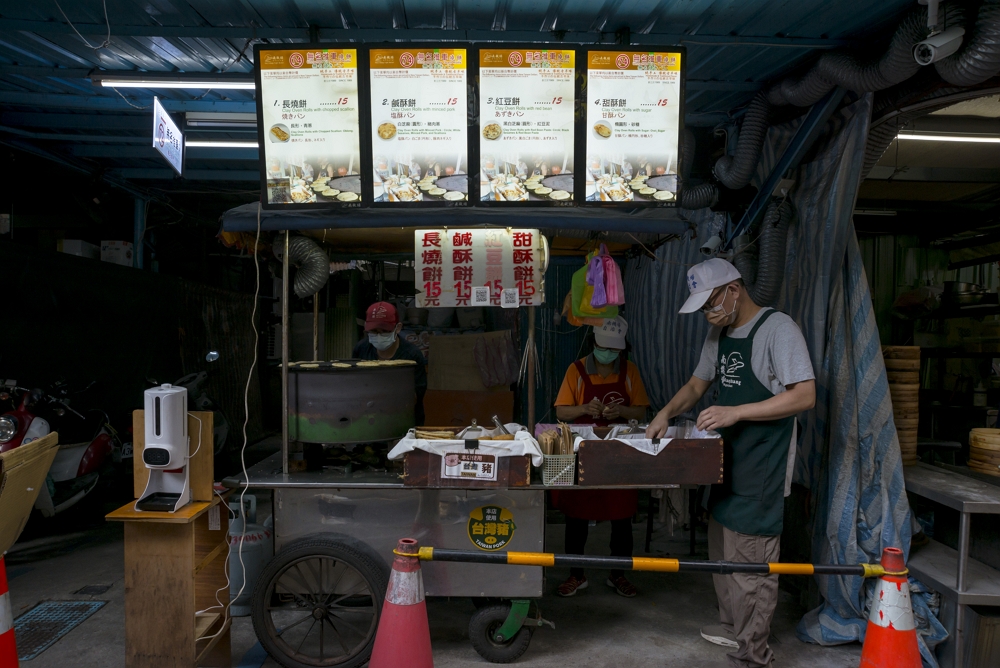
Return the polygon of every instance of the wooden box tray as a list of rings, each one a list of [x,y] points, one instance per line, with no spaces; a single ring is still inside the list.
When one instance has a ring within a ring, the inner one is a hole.
[[[476,479],[472,478],[456,479],[442,477],[442,456],[421,450],[414,450],[404,455],[404,469],[403,482],[405,486],[440,488],[493,488],[526,487],[530,482],[530,473],[531,467],[530,456],[496,457],[496,480]]]
[[[590,440],[581,442],[577,454],[578,486],[654,487],[673,484],[688,485],[717,484],[723,482],[723,442],[721,438],[709,439],[672,439],[657,456],[642,453],[620,441],[610,440]]]

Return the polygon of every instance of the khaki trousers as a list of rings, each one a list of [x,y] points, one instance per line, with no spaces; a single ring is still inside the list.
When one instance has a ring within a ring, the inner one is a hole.
[[[738,650],[727,655],[731,665],[740,668],[764,668],[773,661],[773,654],[767,643],[778,594],[778,575],[733,574],[729,575],[712,575],[718,600],[721,625],[734,634],[739,644]],[[780,550],[780,536],[763,536],[739,533],[728,529],[711,517],[708,530],[709,559],[739,562],[778,562]]]

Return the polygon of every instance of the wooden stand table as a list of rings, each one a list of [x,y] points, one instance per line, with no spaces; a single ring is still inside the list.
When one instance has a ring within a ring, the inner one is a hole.
[[[174,513],[135,511],[132,502],[109,514],[107,520],[125,522],[125,619],[127,668],[190,668],[194,667],[227,668],[231,666],[230,643],[230,619],[215,597],[225,605],[229,598],[225,569],[228,550],[228,514],[216,495],[212,501],[193,502]]]

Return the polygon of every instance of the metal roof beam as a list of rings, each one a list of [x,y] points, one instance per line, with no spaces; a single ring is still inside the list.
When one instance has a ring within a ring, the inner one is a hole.
[[[68,147],[69,153],[77,157],[100,158],[138,158],[159,159],[159,154],[152,146],[150,140],[145,140],[151,145],[147,146],[111,146],[89,145],[73,145]],[[226,148],[204,147],[188,147],[186,151],[187,159],[200,160],[245,160],[254,161],[258,159],[258,150],[254,148]]]
[[[1000,169],[990,168],[969,168],[925,167],[909,166],[895,169],[891,166],[875,166],[868,175],[866,180],[890,180],[894,182],[906,181],[965,183],[995,183],[1000,182]]]
[[[187,180],[222,181],[251,181],[259,183],[261,174],[256,170],[227,170],[223,169],[211,170],[192,169],[184,172],[183,178]],[[123,168],[110,170],[111,173],[122,178],[132,179],[174,180],[178,178],[176,172],[168,168]]]
[[[558,14],[546,15],[541,31],[503,31],[503,37],[497,36],[497,13],[491,30],[391,29],[355,29],[347,30],[337,27],[320,27],[319,38],[323,41],[346,41],[375,42],[392,40],[463,41],[560,42],[585,44],[611,41],[612,33],[584,31],[558,31],[558,35],[550,33],[552,23],[556,20]],[[632,31],[631,42],[638,45],[675,44],[728,45],[827,49],[850,45],[852,40],[840,39],[762,35],[723,35],[659,33],[640,34]],[[245,39],[253,36],[264,39],[285,39],[306,41],[309,37],[309,28],[277,28],[242,26],[157,26],[153,25],[125,26],[114,25],[113,32],[115,36],[143,36],[230,39]],[[0,31],[22,31],[38,33],[72,34],[72,28],[62,23],[0,18]],[[83,34],[102,34],[107,30],[103,24],[76,24]],[[405,21],[405,13],[399,0],[394,0],[393,21]],[[552,7],[559,9],[562,0],[554,0]]]
[[[9,112],[5,112],[0,115],[0,125],[9,126],[53,128],[63,129],[68,128],[151,131],[151,122],[147,113],[142,116],[134,115],[125,116],[120,114],[110,115],[102,115],[67,113]]]
[[[82,96],[63,94],[12,92],[0,92],[0,104],[45,108],[67,108],[114,111],[137,111],[145,109],[137,109],[124,100],[118,97],[90,96]],[[160,101],[166,110],[171,112],[192,111],[208,111],[256,113],[256,104],[252,101],[175,100],[164,99]],[[151,96],[145,99],[151,107],[152,101]]]
[[[71,79],[87,78],[94,69],[76,68],[42,67],[13,65],[0,65],[0,75],[14,75],[30,77],[57,77]]]

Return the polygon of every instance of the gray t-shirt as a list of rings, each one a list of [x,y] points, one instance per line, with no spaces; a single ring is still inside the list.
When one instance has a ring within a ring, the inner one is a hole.
[[[787,315],[781,312],[775,312],[762,324],[755,337],[752,352],[751,367],[758,380],[776,395],[784,392],[788,385],[816,379],[805,340],[798,325]],[[708,382],[715,381],[720,361],[719,350],[719,339],[722,327],[712,327],[703,346],[701,357],[693,375]],[[797,445],[797,420],[793,429],[787,460],[784,496],[789,497]],[[746,339],[759,319],[770,309],[764,307],[753,319],[741,327],[728,330],[727,336],[738,339]]]
[[[775,312],[762,324],[755,337],[752,354],[751,367],[758,380],[775,394],[783,393],[788,385],[815,379],[813,368],[805,340],[797,324],[787,315],[781,312]],[[705,341],[699,362],[693,374],[697,378],[710,382],[714,381],[717,375],[719,362],[719,339],[722,327],[712,327]],[[727,336],[737,339],[745,339],[758,321],[770,309],[764,308],[752,319],[741,327],[728,330]]]

